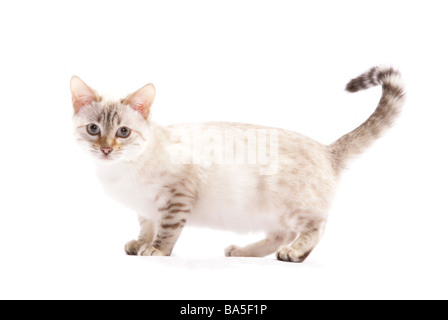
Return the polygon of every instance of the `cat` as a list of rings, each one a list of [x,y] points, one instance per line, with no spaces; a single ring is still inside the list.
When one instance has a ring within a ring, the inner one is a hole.
[[[382,85],[382,97],[373,114],[361,125],[329,145],[325,145],[291,131],[238,123],[217,122],[197,124],[180,124],[163,127],[151,120],[151,109],[155,95],[155,88],[151,83],[118,101],[101,96],[78,77],[73,76],[70,83],[74,113],[75,140],[95,159],[98,176],[107,194],[136,211],[141,228],[139,238],[124,245],[127,255],[154,256],[170,256],[184,225],[199,225],[241,232],[264,232],[267,238],[243,247],[232,245],[225,249],[225,255],[231,257],[262,257],[274,253],[280,261],[303,262],[319,242],[325,227],[329,209],[338,180],[349,159],[360,154],[393,124],[403,104],[405,95],[400,73],[390,67],[374,67],[349,82],[345,89],[351,93],[378,85]]]

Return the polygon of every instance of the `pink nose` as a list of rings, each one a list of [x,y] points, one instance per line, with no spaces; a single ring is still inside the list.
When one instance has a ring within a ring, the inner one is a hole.
[[[107,155],[112,152],[113,149],[111,148],[105,147],[101,147],[100,150],[106,155]]]

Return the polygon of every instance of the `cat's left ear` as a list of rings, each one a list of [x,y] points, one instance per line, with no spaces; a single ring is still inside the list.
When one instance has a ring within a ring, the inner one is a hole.
[[[155,88],[153,84],[148,84],[146,85],[127,97],[125,100],[125,104],[128,104],[132,108],[140,113],[144,119],[147,119],[150,113],[150,109],[155,97]]]
[[[90,105],[94,102],[99,102],[101,99],[98,94],[78,77],[74,75],[71,79],[70,85],[72,96],[73,106],[76,114],[81,108],[85,106]]]

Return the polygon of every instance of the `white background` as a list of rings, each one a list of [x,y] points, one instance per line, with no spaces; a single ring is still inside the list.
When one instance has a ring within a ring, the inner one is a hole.
[[[1,1],[0,6],[0,107],[1,130],[0,151],[0,298],[33,298],[242,299],[376,299],[447,298],[448,239],[447,172],[447,40],[448,21],[443,1],[209,1]],[[136,215],[104,195],[95,176],[91,162],[75,144],[72,134],[69,79],[75,73],[98,91],[125,95],[150,82],[156,84],[157,96],[153,108],[153,119],[162,124],[216,120],[246,122],[295,130],[324,143],[330,143],[365,120],[374,109],[381,94],[379,87],[356,95],[343,92],[346,82],[372,66],[381,64],[392,65],[400,69],[407,84],[408,98],[401,117],[394,128],[349,167],[343,176],[323,240],[304,264],[290,264],[276,261],[273,256],[265,258],[223,258],[223,248],[233,243],[244,245],[262,235],[238,235],[228,232],[186,228],[175,248],[173,257],[126,257],[123,252],[123,245],[138,234]]]

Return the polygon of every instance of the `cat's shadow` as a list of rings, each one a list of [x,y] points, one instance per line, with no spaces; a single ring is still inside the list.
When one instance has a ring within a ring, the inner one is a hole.
[[[243,268],[255,268],[259,267],[268,268],[293,268],[295,269],[304,268],[308,269],[325,268],[325,266],[315,261],[310,260],[304,263],[292,263],[280,261],[273,256],[261,258],[243,257],[222,257],[200,258],[187,258],[173,255],[168,257],[132,257],[135,259],[142,259],[164,265],[168,267],[192,269],[220,269]]]

